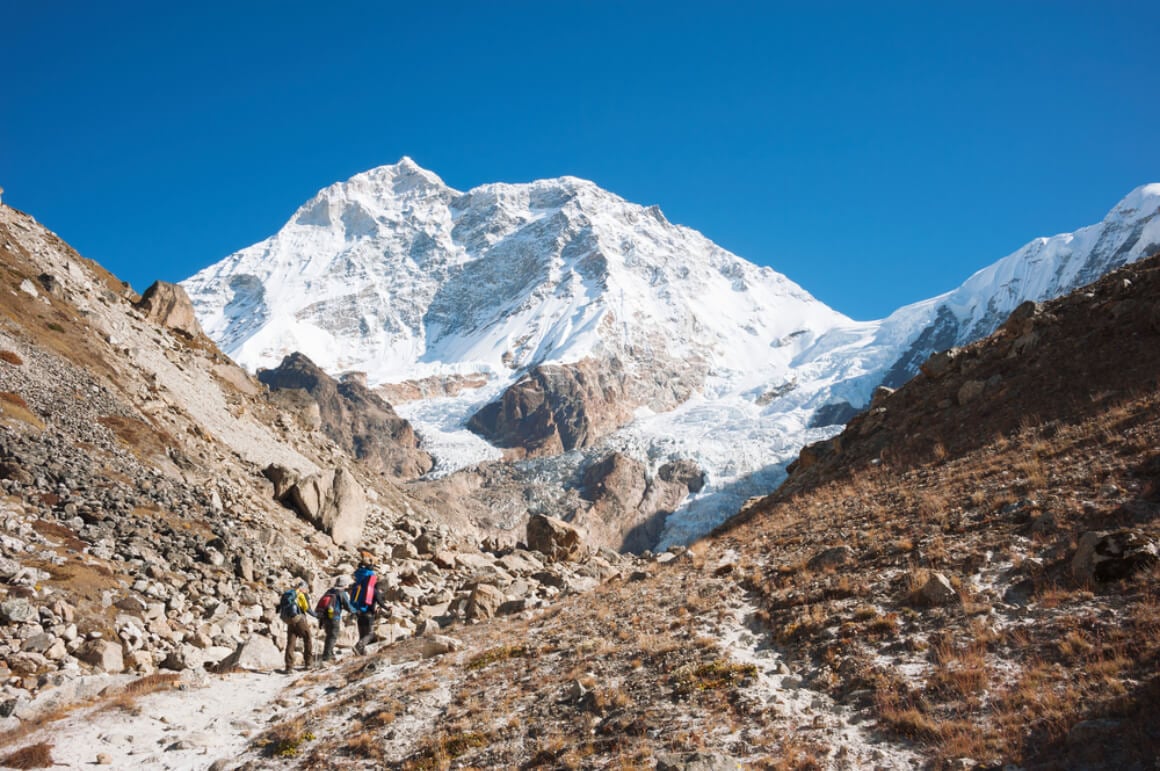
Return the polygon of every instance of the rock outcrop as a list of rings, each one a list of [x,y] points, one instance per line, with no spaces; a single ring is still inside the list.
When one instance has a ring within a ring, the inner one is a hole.
[[[574,364],[538,366],[504,392],[500,400],[488,404],[470,419],[468,427],[499,447],[519,450],[529,456],[546,456],[591,446],[601,437],[626,422],[634,406],[626,392],[624,374],[618,368],[589,360]]]
[[[572,523],[584,531],[588,542],[626,552],[638,553],[652,548],[664,527],[665,518],[691,493],[698,492],[704,485],[704,474],[692,461],[680,460],[666,463],[651,477],[643,463],[621,453],[612,453],[584,470],[581,497],[592,504],[588,508],[577,510]]]
[[[319,529],[332,537],[337,544],[344,546],[354,546],[362,539],[369,508],[366,493],[349,470],[342,468],[322,471],[301,479],[295,479],[283,468],[275,466],[267,469],[265,473],[275,483],[275,497],[281,502],[289,506]]]
[[[338,381],[326,374],[304,355],[295,353],[286,356],[278,368],[258,371],[258,379],[274,392],[297,391],[301,401],[303,393],[318,408],[303,421],[309,426],[318,424],[323,433],[351,455],[371,468],[401,479],[414,479],[429,471],[434,461],[420,446],[418,438],[407,421],[400,417],[388,403],[374,393],[358,377],[348,377]]]
[[[157,281],[147,289],[136,306],[147,318],[166,328],[179,332],[191,338],[197,337],[203,334],[192,304],[184,288],[179,285]]]
[[[1124,579],[1160,561],[1160,549],[1141,532],[1134,530],[1120,530],[1111,532],[1088,531],[1081,536],[1071,563],[1072,575],[1080,581],[1106,582]]]

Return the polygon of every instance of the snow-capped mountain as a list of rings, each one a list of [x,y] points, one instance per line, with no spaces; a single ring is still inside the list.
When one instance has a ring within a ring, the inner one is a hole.
[[[306,203],[279,232],[183,281],[207,333],[248,369],[275,366],[290,352],[302,351],[329,372],[365,371],[370,385],[460,381],[468,388],[415,388],[433,395],[395,406],[416,427],[441,474],[500,455],[500,451],[465,427],[488,403],[501,412],[500,400],[535,381],[534,401],[563,380],[579,406],[556,407],[544,420],[557,422],[587,410],[584,440],[563,441],[557,450],[618,451],[655,469],[674,459],[693,460],[705,473],[707,486],[670,517],[662,543],[692,539],[731,514],[748,495],[769,492],[802,445],[827,436],[884,381],[895,385],[913,374],[929,353],[991,333],[1020,301],[1058,296],[1160,246],[1160,184],[1134,190],[1099,225],[1032,243],[975,275],[953,292],[900,309],[883,321],[855,322],[821,303],[786,277],[732,255],[692,230],[669,223],[656,207],[637,206],[580,179],[566,177],[520,185],[490,184],[461,194],[434,175],[406,159],[330,186]],[[551,365],[572,367],[564,379]],[[508,410],[525,416],[526,402]]]

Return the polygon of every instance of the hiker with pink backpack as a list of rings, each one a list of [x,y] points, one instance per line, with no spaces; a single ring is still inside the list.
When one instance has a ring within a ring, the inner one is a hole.
[[[377,577],[373,564],[373,554],[364,550],[360,555],[360,562],[354,573],[354,580],[350,595],[351,604],[355,610],[360,639],[354,647],[355,652],[361,655],[366,653],[366,646],[375,640],[374,628],[377,613],[381,608],[389,618],[391,609],[382,592],[377,591]]]

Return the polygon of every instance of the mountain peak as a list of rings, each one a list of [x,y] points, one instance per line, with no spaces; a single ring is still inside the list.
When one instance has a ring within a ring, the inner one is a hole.
[[[1160,183],[1147,183],[1134,189],[1117,204],[1109,214],[1109,218],[1135,215],[1138,212],[1145,214],[1155,213],[1160,210]]]
[[[441,193],[453,192],[437,174],[422,167],[408,156],[403,156],[398,162],[373,168],[353,176],[345,182],[331,188],[337,187],[346,191],[362,191],[377,199],[419,193]]]

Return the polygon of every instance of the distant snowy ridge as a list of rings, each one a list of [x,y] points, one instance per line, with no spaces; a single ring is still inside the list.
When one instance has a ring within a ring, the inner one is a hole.
[[[538,364],[613,360],[644,389],[634,420],[603,443],[654,467],[676,458],[692,459],[707,473],[707,487],[671,518],[665,541],[689,540],[723,520],[748,496],[768,491],[803,444],[833,434],[833,422],[866,403],[875,385],[905,381],[930,352],[967,342],[993,331],[1020,302],[1055,297],[1160,247],[1160,184],[1140,187],[1119,203],[1100,224],[1033,242],[973,276],[952,292],[902,308],[881,321],[856,322],[822,304],[783,275],[733,256],[696,232],[668,222],[657,208],[634,205],[584,180],[568,177],[522,184],[490,184],[461,194],[407,158],[321,190],[277,233],[183,281],[207,333],[248,369],[275,366],[287,352],[302,351],[333,374],[348,370],[366,371],[370,385],[482,373],[489,381],[481,388],[395,405],[419,433],[442,474],[500,454],[464,427],[473,413]],[[656,385],[678,368],[696,387],[679,393]]]

